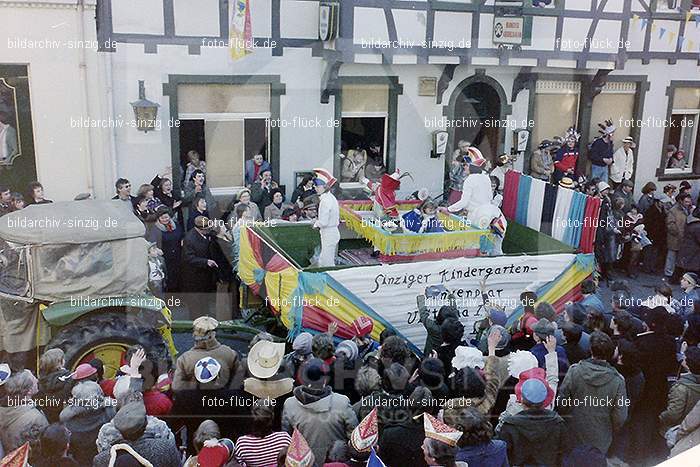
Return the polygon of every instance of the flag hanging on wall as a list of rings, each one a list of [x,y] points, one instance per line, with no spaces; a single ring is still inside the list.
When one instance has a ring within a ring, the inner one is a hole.
[[[251,21],[250,10],[250,0],[234,0],[232,3],[229,40],[230,53],[233,61],[244,57],[253,52],[253,45]]]

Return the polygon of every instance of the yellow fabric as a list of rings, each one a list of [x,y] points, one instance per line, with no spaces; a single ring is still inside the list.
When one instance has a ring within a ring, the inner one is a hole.
[[[555,286],[538,298],[537,303],[543,302],[550,303],[554,303],[588,277],[593,271],[593,269],[584,267],[578,263],[576,263],[565,272]]]
[[[267,271],[264,281],[265,283],[268,303],[274,307],[280,314],[280,317],[284,325],[289,329],[292,323],[289,320],[289,312],[294,304],[291,297],[298,284],[298,272],[294,267],[289,267],[280,272],[273,273]]]
[[[365,315],[358,307],[331,287],[327,285],[324,289],[322,294],[306,295],[305,298],[306,302],[324,310],[336,320],[341,322],[347,326],[351,326],[352,322],[359,317]],[[372,318],[374,324],[371,336],[374,340],[379,341],[379,335],[386,328],[383,324]]]
[[[383,254],[407,254],[433,252],[442,252],[460,249],[479,249],[481,236],[493,235],[490,231],[471,228],[463,221],[453,216],[439,215],[444,224],[454,230],[441,233],[430,233],[426,234],[404,233],[391,234],[369,225],[359,216],[355,214],[353,210],[363,211],[371,209],[371,205],[365,204],[354,204],[349,203],[342,206],[340,210],[340,216],[348,228],[367,240]],[[414,204],[403,205],[399,204],[399,210],[406,210],[415,208]]]
[[[293,294],[298,285],[299,270],[291,266],[279,272],[266,272],[264,280],[267,296],[263,298],[279,312],[281,320],[284,326],[290,329],[292,324],[289,319],[289,312],[293,304]],[[303,296],[305,303],[316,306],[324,311],[335,319],[349,326],[353,321],[364,313],[349,300],[327,284],[322,293]],[[261,268],[257,263],[250,244],[249,235],[254,235],[247,229],[242,229],[239,262],[239,276],[244,283],[250,286],[255,283],[255,270]],[[385,329],[384,325],[374,320],[375,324],[371,336],[378,341],[380,333]]]

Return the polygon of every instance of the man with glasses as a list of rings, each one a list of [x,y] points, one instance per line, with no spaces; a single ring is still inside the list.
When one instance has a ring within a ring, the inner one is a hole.
[[[116,194],[112,199],[114,200],[129,201],[134,208],[137,198],[131,195],[131,183],[126,178],[120,178],[115,182]]]

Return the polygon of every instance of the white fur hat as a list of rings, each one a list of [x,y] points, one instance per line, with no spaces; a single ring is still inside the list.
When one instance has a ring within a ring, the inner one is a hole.
[[[522,372],[538,367],[538,361],[534,354],[528,351],[517,351],[510,354],[508,365],[509,375],[515,378],[519,378],[519,376]]]
[[[466,367],[476,368],[474,367],[484,368],[485,359],[481,351],[474,347],[460,346],[455,349],[455,356],[451,362],[455,372]]]

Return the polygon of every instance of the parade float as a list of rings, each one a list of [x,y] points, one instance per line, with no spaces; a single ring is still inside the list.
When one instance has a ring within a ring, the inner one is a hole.
[[[509,316],[510,325],[523,313],[518,298],[523,290],[536,291],[540,301],[546,301],[561,312],[566,302],[580,299],[580,283],[594,272],[593,244],[600,200],[511,171],[506,174],[503,208],[508,224],[503,243],[503,256],[490,256],[494,232],[465,224],[461,218],[442,212],[440,217],[446,232],[417,234],[385,229],[381,221],[368,221],[366,212],[371,210],[371,202],[355,201],[341,202],[342,238],[339,245],[338,261],[346,263],[330,268],[318,268],[310,263],[320,242],[318,232],[309,224],[250,225],[241,232],[239,276],[249,291],[259,296],[288,329],[290,338],[303,331],[323,332],[332,320],[339,324],[336,338],[349,338],[353,336],[350,324],[359,316],[366,315],[374,321],[372,336],[376,341],[384,329],[391,328],[408,341],[417,353],[423,349],[426,333],[418,318],[416,298],[432,286],[439,286],[440,296],[429,296],[428,305],[435,312],[446,300],[448,292],[455,296],[465,328],[471,332],[475,323],[484,317],[481,283],[490,299],[504,306]],[[398,209],[403,212],[415,206],[413,201],[397,201]]]

